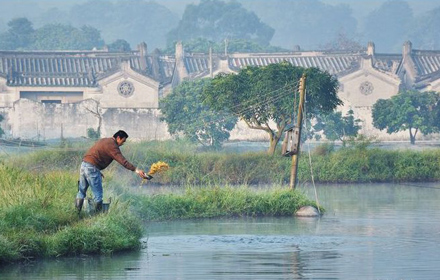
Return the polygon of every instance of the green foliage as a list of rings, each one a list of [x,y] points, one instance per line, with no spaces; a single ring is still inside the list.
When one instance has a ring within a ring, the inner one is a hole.
[[[419,15],[415,18],[414,22],[410,27],[408,38],[416,45],[418,49],[429,50],[438,50],[440,47],[440,38],[438,35],[438,27],[440,24],[440,6],[430,10],[425,13]]]
[[[416,136],[419,131],[425,135],[438,131],[437,118],[439,109],[436,105],[440,99],[439,93],[435,92],[420,92],[411,90],[409,91],[403,91],[394,96],[389,99],[380,99],[373,105],[372,114],[374,127],[382,130],[386,129],[387,133],[391,134],[401,131],[409,131],[411,145],[415,143]]]
[[[197,142],[210,147],[220,147],[221,143],[229,138],[229,133],[234,127],[236,122],[236,118],[226,113],[219,113],[202,104],[201,97],[202,92],[211,82],[207,79],[201,80],[185,81],[174,89],[172,93],[162,100],[160,105],[163,116],[162,119],[166,121],[168,125],[168,131],[173,135],[181,133],[186,137],[194,142]]]
[[[162,220],[179,219],[202,218],[245,216],[291,216],[301,207],[307,205],[315,205],[315,203],[307,199],[304,195],[299,192],[284,188],[274,188],[263,190],[255,190],[244,186],[240,187],[233,187],[229,186],[223,187],[213,186],[215,187],[187,187],[184,193],[165,193],[152,196],[147,196],[137,197],[129,196],[141,216],[147,220]]]
[[[0,34],[0,49],[13,50],[90,50],[94,48],[103,48],[104,42],[101,38],[100,31],[93,27],[85,25],[80,28],[79,29],[68,24],[47,24],[35,30],[32,27],[32,23],[26,18],[12,19],[8,24],[10,28],[7,32]]]
[[[270,43],[291,49],[296,45],[300,45],[301,48],[306,50],[317,49],[317,47],[333,40],[341,32],[347,34],[347,37],[352,38],[356,32],[358,25],[351,8],[353,1],[348,4],[331,4],[325,1],[296,1],[276,0],[266,1],[242,0],[239,2],[259,15],[264,22],[268,24],[277,31]]]
[[[9,28],[7,32],[0,34],[0,49],[7,50],[25,49],[32,41],[32,37],[34,33],[34,28],[33,30],[32,23],[26,18],[15,18],[8,22],[8,26]]]
[[[122,39],[118,39],[112,43],[108,45],[109,51],[118,51],[123,52],[132,50],[131,49],[130,44],[125,40]]]
[[[286,184],[290,181],[291,158],[269,156],[264,152],[253,152],[203,151],[187,143],[169,141],[165,142],[153,141],[154,142],[127,143],[123,148],[126,159],[147,171],[152,164],[158,161],[163,161],[171,165],[169,170],[154,176],[153,184],[178,186],[187,185],[200,185],[227,184],[231,185],[278,184]],[[311,180],[310,161],[312,162],[315,182],[348,183],[371,182],[426,181],[440,180],[440,151],[432,150],[424,152],[410,151],[397,151],[374,148],[374,141],[361,135],[358,138],[348,141],[346,146],[338,149],[331,143],[322,144],[312,151],[310,160],[307,152],[302,153],[299,160],[298,173],[300,182],[307,182]],[[85,150],[57,151],[41,151],[23,156],[8,159],[7,163],[11,166],[19,166],[24,170],[31,170],[33,175],[55,170],[67,170],[76,174]],[[141,186],[142,182],[137,176],[114,163],[104,171],[106,180],[111,181],[113,185],[134,185]]]
[[[331,112],[343,102],[337,97],[338,81],[335,77],[316,68],[305,68],[294,66],[286,61],[261,67],[249,66],[241,70],[238,74],[220,74],[214,78],[210,86],[205,89],[203,93],[205,104],[220,112],[227,110],[239,116],[251,128],[265,131],[269,134],[270,140],[269,154],[273,154],[280,139],[285,129],[289,124],[296,123],[294,119],[296,115],[294,107],[298,108],[299,99],[295,94],[299,81],[303,74],[307,75],[306,88],[306,113],[309,120],[317,115]]]
[[[38,150],[32,153],[24,154],[15,156],[8,159],[8,163],[13,166],[17,166],[25,170],[31,170],[35,172],[45,171],[50,170],[62,170],[77,171],[80,165],[83,156],[86,150],[83,146],[82,148],[76,149],[64,149]]]
[[[33,44],[29,47],[30,49],[45,50],[90,50],[94,48],[100,48],[104,45],[104,41],[100,38],[100,33],[96,28],[89,26],[84,26],[79,29],[70,25],[56,24],[48,24],[35,31]]]
[[[139,239],[142,235],[141,225],[123,204],[114,203],[107,215],[100,215],[79,220],[72,201],[77,189],[77,172],[73,173],[52,171],[48,168],[42,173],[34,173],[22,171],[12,167],[0,165],[0,264],[8,262],[39,257],[54,257],[87,253],[109,253],[139,247]]]
[[[132,1],[97,1],[91,0],[73,5],[68,14],[65,24],[70,23],[75,26],[80,26],[86,24],[94,27],[101,31],[104,38],[109,41],[114,41],[122,36],[131,46],[135,46],[143,41],[147,42],[149,48],[153,49],[166,45],[166,33],[178,24],[179,17],[164,6],[159,4],[161,1],[146,1],[142,0]]]
[[[406,39],[407,31],[410,30],[413,20],[413,12],[408,2],[400,0],[392,0],[390,1],[386,1],[378,8],[372,11],[366,18],[365,29],[364,33],[366,38],[374,42],[380,42],[380,48],[395,52],[399,52],[403,43]]]
[[[325,50],[334,51],[361,51],[365,48],[359,43],[359,41],[354,38],[349,36],[346,32],[339,32],[333,39],[322,46],[321,49]]]
[[[432,150],[424,152],[412,151],[387,150],[374,148],[375,140],[360,135],[355,139],[348,141],[346,146],[338,149],[331,143],[327,143],[313,150],[310,160],[305,150],[299,158],[298,174],[300,182],[310,182],[311,178],[310,161],[312,162],[313,173],[315,182],[328,183],[392,182],[409,181],[427,181],[440,180],[440,151]],[[164,161],[170,164],[170,169],[166,172],[155,177],[152,182],[160,184],[183,185],[188,184],[199,185],[228,184],[232,185],[275,184],[289,184],[292,159],[284,157],[272,157],[263,152],[248,152],[231,154],[226,152],[202,152],[184,148],[180,149],[167,145],[161,148],[155,144],[149,148],[149,143],[137,143],[135,148],[126,155],[136,163],[137,159],[145,157],[149,160],[144,164],[148,166],[159,160]],[[417,162],[410,158],[417,159]]]
[[[99,131],[96,130],[92,128],[88,128],[87,131],[87,137],[91,139],[95,139],[95,140],[100,138],[100,134]]]
[[[353,110],[349,110],[344,118],[341,112],[332,112],[329,114],[316,117],[317,123],[313,127],[315,131],[322,131],[328,140],[340,140],[344,142],[344,144],[347,139],[356,137],[361,127],[360,122],[362,121],[359,119],[354,119],[354,114]]]
[[[254,13],[249,11],[242,7],[240,3],[234,1],[230,2],[226,2],[215,0],[203,0],[197,5],[192,4],[187,5],[183,15],[177,27],[169,32],[167,36],[168,45],[176,41],[182,40],[185,41],[201,37],[216,42],[220,42],[226,39],[242,39],[254,41],[261,45],[268,45],[274,34],[275,30],[262,22]]]
[[[228,53],[239,52],[243,53],[266,52],[284,52],[288,50],[282,48],[269,45],[261,45],[251,40],[239,39],[228,39],[226,45]],[[192,53],[208,53],[211,47],[213,53],[225,53],[225,42],[215,42],[211,40],[204,38],[199,37],[197,38],[183,41],[183,46],[186,51]],[[173,54],[175,53],[175,41],[173,44],[169,45],[168,48],[163,51],[164,53]]]

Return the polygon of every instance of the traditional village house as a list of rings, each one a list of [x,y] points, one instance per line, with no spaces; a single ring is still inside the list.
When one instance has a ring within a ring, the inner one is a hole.
[[[303,51],[297,46],[293,52],[279,53],[247,53],[197,54],[185,53],[181,43],[177,43],[175,55],[171,56],[161,55],[157,50],[148,54],[146,43],[141,43],[137,50],[129,52],[89,51],[42,51],[36,52],[0,51],[0,113],[4,114],[6,120],[1,124],[9,137],[36,138],[49,139],[53,138],[85,136],[88,128],[99,129],[103,136],[108,136],[116,129],[122,128],[130,132],[133,138],[150,139],[169,139],[166,126],[160,119],[159,100],[185,79],[212,77],[219,73],[234,73],[249,65],[260,66],[286,61],[298,66],[319,68],[337,76],[340,82],[339,96],[345,104],[339,109],[346,113],[350,108],[354,111],[355,117],[362,120],[362,133],[383,140],[408,140],[407,132],[389,135],[372,127],[371,107],[379,99],[386,99],[396,94],[402,88],[413,88],[421,91],[430,90],[440,91],[440,51],[413,50],[411,42],[404,42],[402,54],[376,54],[374,43],[370,42],[365,50],[353,52],[341,51]],[[261,139],[266,137],[265,133],[248,129],[242,123],[235,128],[230,139]]]

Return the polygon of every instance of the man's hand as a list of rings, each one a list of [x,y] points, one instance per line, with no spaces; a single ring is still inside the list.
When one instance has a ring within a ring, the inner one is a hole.
[[[149,180],[153,178],[151,175],[146,174],[143,170],[136,168],[135,172],[143,179],[145,179]]]

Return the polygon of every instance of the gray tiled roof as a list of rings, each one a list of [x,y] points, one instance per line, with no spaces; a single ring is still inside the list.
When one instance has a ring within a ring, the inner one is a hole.
[[[440,52],[436,51],[415,51],[412,56],[415,64],[417,68],[418,74],[421,76],[431,75],[437,72],[438,74],[440,71]]]
[[[373,63],[373,67],[384,72],[388,72],[391,73],[396,74],[398,68],[402,60],[402,55],[400,54],[393,55],[393,54],[378,54],[374,56]]]
[[[184,63],[188,73],[190,74],[202,72],[209,70],[209,57],[207,56],[188,56],[184,58]]]
[[[148,76],[165,83],[171,79],[172,73],[173,63],[169,63],[160,59],[155,68],[154,63],[155,58],[151,56],[141,57],[134,52],[126,53],[108,53],[102,52],[98,53],[88,52],[0,52],[0,76],[6,78],[8,86],[51,86],[76,87],[80,86],[87,87],[92,87],[97,86],[97,81],[118,71],[122,61],[127,61],[132,69],[146,76]],[[142,69],[142,59],[145,59],[146,69]]]
[[[240,69],[249,66],[265,66],[269,64],[283,62],[281,61],[286,61],[296,66],[307,67],[316,67],[326,71],[332,74],[339,74],[359,68],[361,56],[354,54],[341,55],[323,54],[317,55],[313,53],[309,55],[305,54],[297,55],[268,55],[237,57],[231,57],[229,60],[229,64],[232,69]]]
[[[123,61],[127,62],[134,71],[158,81],[163,85],[171,82],[176,65],[176,58],[172,56],[161,56],[158,52],[141,57],[138,51],[119,53],[114,53],[103,51],[28,52],[10,51],[0,51],[0,77],[6,78],[8,86],[85,87],[96,87],[98,81],[119,71]],[[364,52],[351,53],[333,52],[294,52],[290,53],[260,53],[246,54],[234,53],[227,56],[216,54],[212,55],[213,71],[217,71],[222,60],[231,69],[237,71],[247,66],[263,66],[273,63],[287,61],[296,66],[309,67],[316,67],[335,75],[342,76],[359,69],[362,59],[370,57]],[[427,82],[440,78],[440,51],[430,51],[412,50],[411,56],[416,68],[417,81],[423,80]],[[190,77],[199,77],[209,74],[209,54],[186,54],[183,61],[187,72]],[[403,61],[403,56],[399,54],[373,54],[373,67],[385,73],[396,74]]]

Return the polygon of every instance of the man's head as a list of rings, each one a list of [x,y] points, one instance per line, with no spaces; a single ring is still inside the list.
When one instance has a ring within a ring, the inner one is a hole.
[[[113,137],[116,141],[119,146],[122,146],[125,142],[128,137],[128,135],[125,131],[121,130],[117,131],[113,136]]]

